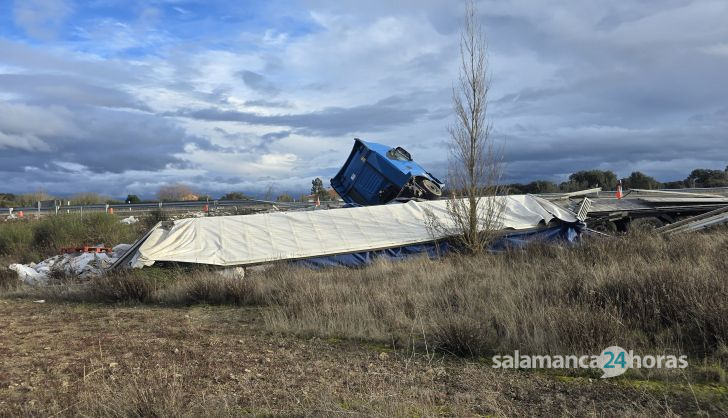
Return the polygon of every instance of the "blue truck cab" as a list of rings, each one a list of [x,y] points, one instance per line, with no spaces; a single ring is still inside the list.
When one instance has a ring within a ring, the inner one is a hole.
[[[376,143],[363,141],[355,137],[355,144],[345,164],[331,181],[331,185],[344,201],[352,205],[363,206],[380,205],[395,201],[420,200],[433,200],[441,197],[444,184],[418,164],[412,160],[411,156],[404,148],[398,147],[394,148]]]

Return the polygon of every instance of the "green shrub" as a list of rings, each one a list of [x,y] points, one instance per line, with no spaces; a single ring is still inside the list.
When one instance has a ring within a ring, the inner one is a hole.
[[[120,223],[118,218],[104,214],[88,214],[81,216],[75,215],[59,215],[46,218],[39,222],[33,229],[32,246],[38,250],[53,254],[58,253],[62,247],[99,244],[114,245],[124,242],[129,243],[136,239],[138,232],[135,228]]]
[[[143,233],[143,226],[122,224],[117,217],[101,213],[92,214],[68,214],[49,216],[37,221],[14,221],[0,223],[0,255],[9,256],[13,261],[26,263],[32,261],[36,262],[59,253],[61,248],[88,245],[104,244],[108,246],[112,246],[122,243],[132,243]]]
[[[154,227],[157,223],[169,220],[169,216],[161,209],[157,209],[150,211],[147,215],[142,218],[141,225],[143,226],[144,230],[148,230]]]
[[[22,256],[31,251],[30,247],[33,238],[32,223],[26,221],[0,222],[0,255],[17,256]]]

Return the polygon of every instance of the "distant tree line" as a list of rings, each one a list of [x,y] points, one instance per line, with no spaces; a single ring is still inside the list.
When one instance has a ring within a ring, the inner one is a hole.
[[[594,170],[577,171],[570,175],[568,180],[559,184],[545,180],[537,180],[526,184],[518,183],[504,185],[504,189],[511,194],[572,192],[601,186],[602,190],[615,190],[618,178],[613,171]],[[654,178],[638,171],[633,172],[627,177],[621,179],[625,189],[671,189],[717,187],[728,187],[728,165],[725,170],[695,169],[683,180],[667,182],[659,182]],[[137,203],[164,201],[195,200],[202,201],[214,199],[206,194],[195,194],[190,186],[179,184],[160,186],[157,195],[158,200],[142,200],[137,195],[129,194],[123,201],[95,193],[82,193],[59,199],[64,204],[79,205]],[[41,190],[32,193],[16,195],[11,193],[0,193],[0,207],[34,207],[38,201],[52,201],[57,199]],[[312,197],[318,197],[322,201],[332,200],[332,196],[319,177],[312,181],[311,196],[302,195],[301,200]],[[275,195],[270,185],[266,192],[266,200],[275,200],[279,202],[291,202],[295,199],[287,193]],[[219,200],[246,200],[254,198],[242,192],[234,191],[222,195]]]
[[[516,183],[506,185],[509,194],[572,192],[581,190],[600,187],[604,190],[615,190],[619,179],[613,171],[594,170],[577,171],[570,175],[567,181],[558,184],[552,181],[538,180],[526,184]],[[700,169],[693,170],[688,177],[682,180],[667,182],[659,182],[654,178],[638,171],[632,172],[629,177],[621,178],[624,189],[672,189],[718,187],[728,187],[728,167],[724,170]]]

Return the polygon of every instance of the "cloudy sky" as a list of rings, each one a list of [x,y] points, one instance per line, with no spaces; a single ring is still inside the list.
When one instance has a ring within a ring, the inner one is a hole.
[[[10,0],[0,2],[0,192],[26,193],[40,188],[60,195],[92,190],[117,197],[132,193],[151,197],[162,183],[184,182],[213,195],[232,190],[255,192],[272,186],[281,191],[304,191],[316,175],[329,179],[345,160],[355,137],[404,147],[435,174],[445,178],[447,127],[451,121],[451,87],[457,75],[457,44],[463,4],[450,0],[309,0],[229,1],[199,0]],[[492,84],[490,114],[496,138],[505,144],[506,181],[561,180],[578,169],[599,168],[612,170],[624,177],[637,168],[662,180],[683,179],[692,168],[726,168],[728,156],[728,0],[633,0],[628,2],[489,0],[477,3],[489,41]]]

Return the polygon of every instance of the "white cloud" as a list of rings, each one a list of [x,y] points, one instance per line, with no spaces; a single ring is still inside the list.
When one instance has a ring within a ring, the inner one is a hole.
[[[65,0],[15,0],[14,16],[16,23],[20,26],[31,36],[38,39],[46,40],[55,38],[66,19],[71,13],[73,9],[69,2]]]
[[[30,152],[35,151],[47,151],[51,148],[46,143],[34,135],[24,134],[19,135],[17,134],[7,134],[0,131],[0,150],[5,149],[14,148]]]
[[[728,56],[728,43],[719,43],[708,46],[700,48],[701,51],[707,54],[721,56]]]

